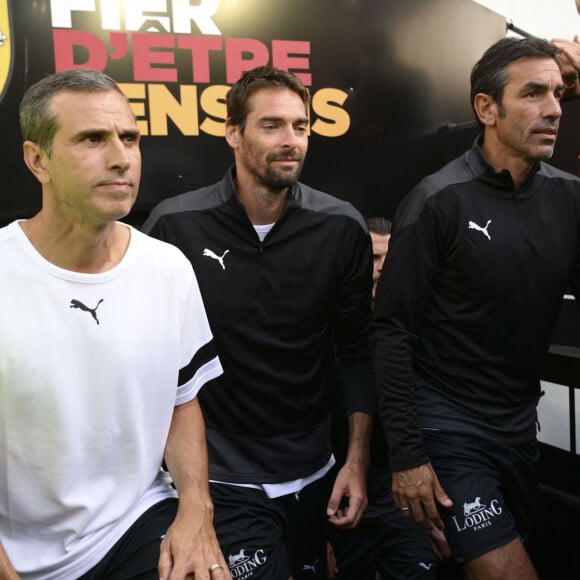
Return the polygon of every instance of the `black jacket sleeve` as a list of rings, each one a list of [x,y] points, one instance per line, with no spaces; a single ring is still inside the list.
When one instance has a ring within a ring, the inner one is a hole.
[[[372,253],[370,237],[363,228],[353,222],[354,227],[349,236],[344,257],[344,269],[336,291],[333,329],[344,395],[345,411],[347,415],[360,411],[373,415],[376,409],[376,396],[369,340],[371,313],[372,263]]]
[[[413,367],[413,354],[417,339],[416,333],[426,307],[429,303],[438,265],[438,243],[437,224],[432,208],[423,202],[424,194],[417,188],[405,199],[395,218],[395,227],[376,293],[374,318],[371,333],[371,341],[378,392],[379,415],[387,434],[392,471],[399,471],[419,466],[429,461],[418,425],[415,398],[415,381]]]

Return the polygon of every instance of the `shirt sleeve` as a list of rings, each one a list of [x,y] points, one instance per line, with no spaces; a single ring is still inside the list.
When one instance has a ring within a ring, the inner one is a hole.
[[[195,274],[187,258],[183,257],[184,266],[188,272],[183,289],[183,312],[181,332],[181,363],[178,382],[176,405],[184,404],[194,398],[205,384],[223,373],[222,367],[214,345],[213,337],[207,317],[202,297]]]
[[[372,253],[370,236],[357,222],[344,254],[346,261],[346,267],[337,291],[334,324],[334,336],[339,365],[340,375],[344,395],[345,411],[347,415],[357,412],[363,412],[373,415],[376,409],[376,396],[369,339],[371,312],[372,266]]]
[[[379,415],[385,429],[390,452],[390,460],[393,471],[399,471],[419,466],[429,461],[418,425],[415,397],[415,380],[413,368],[413,354],[417,339],[417,330],[426,307],[430,300],[438,263],[438,244],[435,219],[431,208],[421,201],[425,196],[415,189],[404,201],[395,218],[395,226],[375,296],[374,315],[371,333],[371,341],[378,394]]]

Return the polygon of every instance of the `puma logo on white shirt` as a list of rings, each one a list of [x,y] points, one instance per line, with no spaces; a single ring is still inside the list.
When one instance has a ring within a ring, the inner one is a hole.
[[[224,271],[225,269],[224,259],[225,255],[230,251],[228,250],[225,251],[222,256],[219,256],[215,254],[212,250],[205,248],[203,251],[203,256],[205,256],[213,259],[219,262],[219,263]]]
[[[469,221],[468,226],[469,229],[474,229],[481,232],[482,233],[489,239],[487,240],[491,240],[491,238],[487,230],[487,229],[491,223],[492,220],[488,220],[485,226],[486,227],[483,227],[472,221]]]

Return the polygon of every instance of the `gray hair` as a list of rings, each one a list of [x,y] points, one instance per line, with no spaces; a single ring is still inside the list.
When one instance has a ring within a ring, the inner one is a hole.
[[[59,126],[58,121],[50,108],[51,99],[58,93],[63,91],[86,92],[98,92],[114,90],[123,94],[116,82],[106,74],[90,69],[74,69],[59,72],[48,76],[28,88],[20,104],[20,123],[23,139],[32,141],[46,151],[50,158],[53,140]]]
[[[481,92],[492,97],[502,110],[503,89],[509,81],[508,66],[515,61],[522,58],[550,58],[557,62],[558,47],[546,40],[534,37],[524,38],[507,37],[500,40],[487,49],[481,58],[474,66],[471,73],[471,105],[474,106],[475,96]],[[476,114],[476,119],[481,123]]]

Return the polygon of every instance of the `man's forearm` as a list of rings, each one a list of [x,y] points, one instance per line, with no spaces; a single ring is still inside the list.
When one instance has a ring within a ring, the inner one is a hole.
[[[205,425],[199,404],[196,399],[175,409],[170,431],[165,450],[165,460],[178,492],[180,499],[180,504],[193,500],[197,502],[206,503],[211,506],[208,483],[208,472],[207,449],[205,435]]]
[[[213,505],[209,491],[207,449],[205,435],[205,425],[198,401],[194,400],[175,408],[165,450],[165,461],[174,481],[179,497],[179,503],[176,518],[169,528],[161,545],[159,564],[160,578],[189,578],[192,574],[197,578],[206,578],[208,570],[212,571],[212,580],[232,580],[219,545],[213,526]]]
[[[349,415],[348,419],[349,429],[349,443],[346,457],[345,464],[355,464],[363,467],[365,474],[368,468],[370,453],[370,441],[373,422],[373,418],[369,414],[361,412],[356,412]]]
[[[0,544],[0,580],[18,580],[19,577],[11,563],[1,543]]]
[[[330,522],[337,527],[346,528],[356,527],[360,521],[367,505],[366,474],[369,463],[369,457],[370,435],[372,427],[372,417],[366,413],[356,412],[349,415],[349,444],[345,464],[338,472],[327,507],[327,512]],[[345,509],[343,503],[346,499],[347,504]]]

